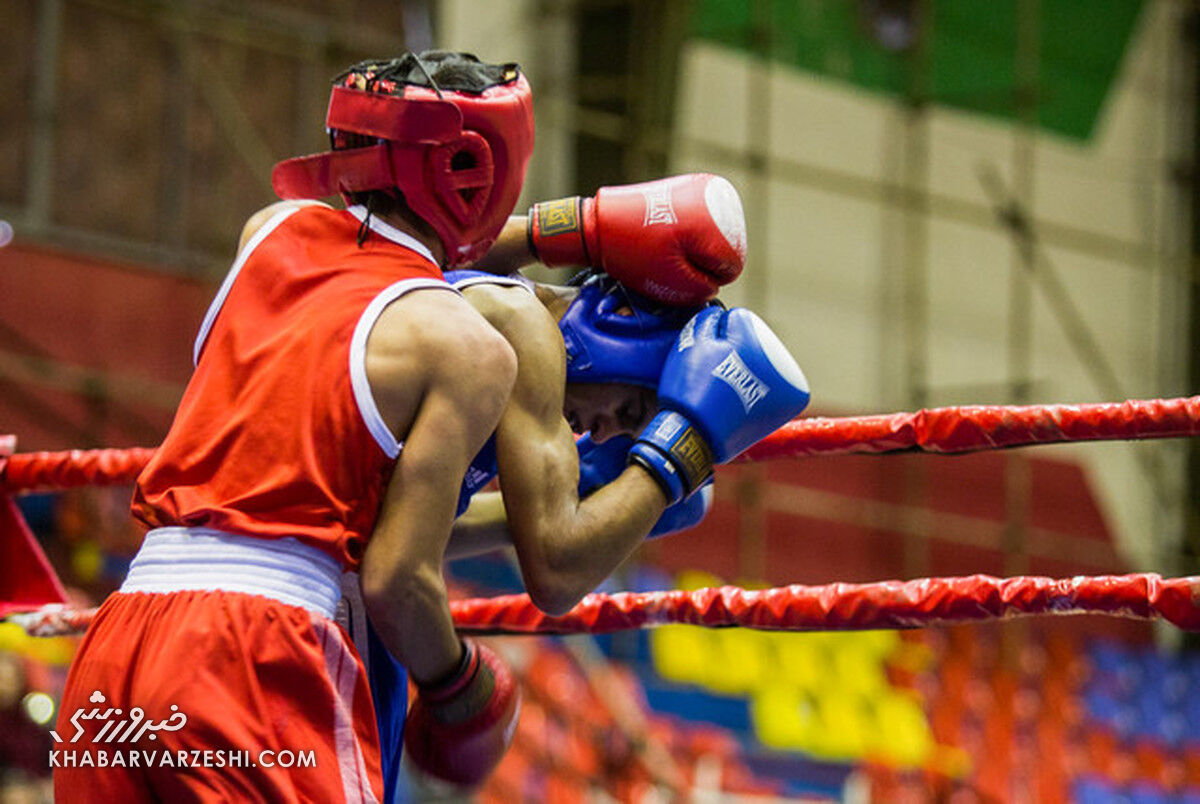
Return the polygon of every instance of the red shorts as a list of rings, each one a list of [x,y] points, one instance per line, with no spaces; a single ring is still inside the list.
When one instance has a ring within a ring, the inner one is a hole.
[[[383,798],[378,739],[364,667],[343,629],[324,616],[263,596],[234,591],[195,591],[117,593],[106,601],[89,629],[68,676],[51,754],[56,800],[75,802],[213,801],[316,802],[377,802]]]

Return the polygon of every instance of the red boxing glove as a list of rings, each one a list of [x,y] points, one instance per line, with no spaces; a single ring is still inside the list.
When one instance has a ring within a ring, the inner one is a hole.
[[[407,716],[404,740],[410,759],[423,773],[461,787],[475,787],[483,782],[503,757],[512,740],[520,710],[520,692],[509,669],[493,651],[470,640],[464,640],[464,657],[459,667],[449,679],[431,685],[418,685],[417,695]]]
[[[736,190],[728,180],[711,174],[688,174],[639,184],[600,188],[595,198],[572,197],[535,204],[529,212],[528,234],[531,251],[545,265],[579,265],[600,268],[630,289],[660,302],[678,306],[694,305],[713,298],[721,286],[733,281],[742,271],[746,257],[746,230],[743,210]]]

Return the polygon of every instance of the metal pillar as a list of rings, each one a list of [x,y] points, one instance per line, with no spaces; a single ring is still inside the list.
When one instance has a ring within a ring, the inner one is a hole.
[[[934,0],[915,0],[911,10],[917,31],[911,47],[907,52],[905,96],[901,99],[903,118],[900,191],[898,199],[902,210],[901,275],[903,279],[901,315],[904,348],[902,384],[909,408],[918,409],[929,405],[929,231],[930,219],[929,194],[929,140],[928,111],[931,100],[930,69],[930,31],[934,9]],[[903,552],[903,569],[906,578],[929,576],[931,562],[927,530],[906,530]],[[920,523],[927,522],[928,476],[924,462],[906,461],[903,483],[905,501],[911,505]]]
[[[27,206],[28,221],[36,228],[44,227],[51,220],[51,201],[54,190],[56,107],[56,92],[62,21],[62,0],[44,0],[39,5],[36,23],[36,56],[38,63],[34,76],[32,114],[33,135],[31,144]]]
[[[1018,121],[1014,134],[1012,159],[1013,190],[1015,201],[1032,214],[1035,182],[1036,138],[1039,96],[1040,40],[1040,0],[1020,0],[1017,5],[1017,31],[1014,98]],[[1010,404],[1025,404],[1030,401],[1033,367],[1033,288],[1030,273],[1036,269],[1031,240],[1017,238],[1012,245],[1008,321],[1007,366]],[[1004,544],[1004,570],[1007,575],[1022,575],[1028,572],[1027,538],[1032,488],[1031,469],[1028,456],[1009,452],[1005,462],[1005,496],[1006,524]]]

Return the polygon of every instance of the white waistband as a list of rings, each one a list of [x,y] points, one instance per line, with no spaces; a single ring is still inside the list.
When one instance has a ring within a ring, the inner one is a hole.
[[[203,528],[168,527],[149,531],[119,591],[161,593],[181,591],[224,591],[260,595],[330,618],[334,616],[341,594],[342,567],[333,557],[294,538],[269,539],[241,536]]]

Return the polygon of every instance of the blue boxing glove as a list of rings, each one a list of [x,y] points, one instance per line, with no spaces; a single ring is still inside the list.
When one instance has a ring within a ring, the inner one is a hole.
[[[725,463],[800,413],[807,405],[810,397],[807,379],[786,348],[760,317],[745,308],[708,307],[696,314],[683,329],[664,366],[658,390],[659,412],[639,436],[630,452],[630,460],[643,466],[658,480],[669,500],[674,503],[691,495],[711,476],[714,463]]]
[[[579,475],[578,496],[581,500],[593,493],[596,489],[613,481],[624,471],[628,464],[628,453],[634,441],[630,436],[616,435],[601,443],[594,441],[589,434],[585,434],[576,440],[579,463]]]
[[[711,476],[700,488],[698,492],[667,507],[649,533],[647,538],[653,538],[674,533],[694,527],[704,519],[711,507],[713,498],[713,482]]]
[[[581,500],[601,486],[613,481],[628,465],[630,449],[634,443],[632,438],[625,436],[615,436],[600,444],[594,441],[586,434],[576,441],[579,458],[580,476],[578,495]],[[652,538],[684,530],[699,524],[707,514],[711,504],[713,492],[711,478],[699,493],[671,505],[665,509],[648,535]]]

